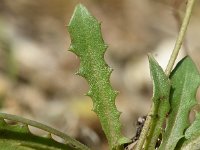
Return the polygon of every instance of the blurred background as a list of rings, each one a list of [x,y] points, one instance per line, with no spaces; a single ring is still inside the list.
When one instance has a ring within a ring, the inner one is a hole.
[[[176,17],[177,13],[183,18],[185,2],[174,3],[173,0],[102,0],[31,0],[0,0],[0,107],[0,111],[17,115],[36,120],[56,128],[78,139],[96,150],[107,149],[106,140],[96,115],[91,111],[92,107],[92,102],[90,98],[83,95],[88,91],[88,86],[85,79],[73,74],[79,69],[79,59],[72,53],[68,51],[70,40],[66,25],[67,25],[73,12],[74,7],[78,3],[83,3],[97,19],[102,22],[102,29],[104,40],[109,46],[105,56],[106,61],[114,70],[111,76],[111,82],[114,88],[120,92],[115,103],[122,113],[121,118],[123,133],[128,137],[133,137],[135,133],[135,127],[138,116],[146,115],[151,105],[152,87],[148,65],[147,54],[152,53],[160,64],[165,69],[170,54],[173,48],[178,31],[178,23]],[[200,19],[200,2],[197,1],[189,27],[186,40],[187,47],[181,51],[180,58],[187,54],[191,56],[199,68],[200,66]],[[35,134],[43,134],[39,130],[33,129]],[[200,94],[197,94],[197,98],[200,99]]]

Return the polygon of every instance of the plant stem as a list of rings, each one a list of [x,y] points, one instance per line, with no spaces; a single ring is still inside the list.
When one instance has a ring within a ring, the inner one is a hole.
[[[67,144],[71,144],[72,145],[78,149],[83,150],[89,150],[89,148],[84,145],[76,140],[61,132],[55,129],[48,126],[32,120],[26,119],[25,118],[14,115],[4,113],[0,113],[0,118],[7,119],[12,121],[19,122],[25,124],[41,129],[50,133],[51,134],[53,134],[65,140],[66,143],[67,141]]]
[[[182,25],[181,24],[181,28],[180,30],[176,41],[175,46],[172,53],[166,69],[165,72],[167,76],[169,76],[172,69],[174,65],[175,61],[177,57],[181,47],[184,40],[183,41],[186,31],[187,28],[191,17],[191,13],[195,2],[195,0],[188,0],[187,3],[186,13],[185,14]]]
[[[140,135],[140,137],[137,143],[135,150],[142,150],[144,143],[147,137],[150,126],[151,125],[152,115],[154,111],[154,106],[152,103],[151,109],[148,114],[144,125],[142,131]]]
[[[165,72],[167,76],[169,76],[179,52],[186,32],[187,27],[189,23],[190,17],[191,19],[191,14],[195,1],[196,0],[188,0],[186,11],[179,33],[176,41],[175,46],[172,53],[169,61]],[[144,145],[145,141],[148,140],[147,138],[149,130],[151,124],[152,118],[151,114],[152,114],[155,108],[154,109],[154,105],[152,105],[150,111],[147,116],[147,118],[145,122],[144,126],[140,135],[140,137],[137,143],[135,150],[142,150]],[[149,138],[151,138],[150,136]]]

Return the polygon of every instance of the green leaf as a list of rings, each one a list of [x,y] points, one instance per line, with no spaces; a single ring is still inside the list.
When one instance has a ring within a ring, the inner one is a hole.
[[[197,89],[199,87],[200,81],[200,77],[197,69],[195,65],[189,57],[186,57],[180,61],[175,68],[171,74],[170,77],[172,85],[170,96],[170,102],[171,108],[168,120],[167,121],[167,125],[166,130],[163,137],[163,141],[159,149],[164,150],[174,150],[179,140],[183,137],[184,137],[184,131],[189,125],[188,115],[192,107],[197,103],[195,98]]]
[[[189,139],[185,141],[181,147],[181,149],[179,150],[199,150],[200,148],[200,136],[199,135],[195,135],[193,136]]]
[[[109,143],[111,149],[117,149],[121,145],[130,141],[122,136],[121,131],[121,125],[119,121],[120,112],[117,111],[115,104],[115,100],[117,92],[112,89],[109,79],[110,79],[110,75],[112,71],[105,62],[104,58],[104,54],[107,47],[104,42],[102,38],[100,27],[100,23],[93,17],[83,5],[78,5],[75,9],[74,13],[69,24],[68,28],[71,38],[71,43],[70,50],[77,55],[80,59],[80,68],[77,74],[85,78],[89,85],[89,92],[86,94],[91,97],[93,101],[93,109],[99,117],[102,127],[105,133]]]
[[[149,56],[149,61],[151,74],[153,82],[153,98],[152,96],[153,104],[153,110],[151,115],[150,113],[151,120],[149,132],[147,138],[145,147],[149,149],[155,150],[155,148],[158,138],[161,133],[163,124],[165,120],[166,116],[170,109],[169,99],[170,87],[170,82],[168,78],[162,69],[156,61],[152,56]]]
[[[185,138],[188,139],[192,137],[192,136],[199,135],[200,137],[200,113],[196,113],[196,117],[194,121],[186,131],[185,134]]]
[[[182,143],[181,150],[199,150],[200,148],[200,113],[198,113],[200,112],[196,113],[196,117],[194,121],[186,131],[185,133],[185,137]]]
[[[27,125],[22,124],[10,125],[5,122],[1,117],[0,120],[0,146],[2,150],[79,150],[75,148],[74,147],[67,144],[60,143],[52,139],[51,136],[47,137],[42,137],[31,134],[29,130]]]
[[[4,113],[0,113],[0,134],[1,132],[0,136],[0,147],[3,146],[13,146],[12,148],[16,149],[18,148],[19,149],[19,143],[23,143],[23,146],[27,145],[28,146],[34,147],[39,147],[41,150],[43,146],[44,148],[46,143],[46,148],[47,147],[53,145],[51,144],[52,142],[54,147],[49,148],[47,149],[51,149],[60,148],[56,146],[60,146],[58,144],[65,146],[64,149],[81,150],[89,150],[89,148],[76,140],[65,134],[55,129],[35,121],[31,120],[18,116]],[[45,131],[49,133],[48,138],[45,138],[37,136],[31,134],[28,129],[28,125],[32,126]],[[65,145],[62,144],[55,141],[51,138],[51,135],[55,135],[61,138],[65,143]],[[18,125],[12,126],[10,125],[5,122],[4,119],[10,120],[14,122],[20,123],[24,125],[22,125],[16,124]],[[8,143],[11,141],[11,143],[16,143],[17,141],[18,145],[13,145]],[[8,140],[9,137],[9,141],[4,142],[4,140]],[[42,142],[43,145],[39,144]],[[36,145],[38,144],[39,146]]]

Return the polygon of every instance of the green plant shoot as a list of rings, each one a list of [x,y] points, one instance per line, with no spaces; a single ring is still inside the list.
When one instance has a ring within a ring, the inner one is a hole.
[[[89,85],[89,92],[86,94],[91,97],[93,101],[93,110],[99,118],[103,129],[105,133],[109,143],[111,149],[121,149],[123,144],[129,142],[128,138],[123,137],[121,133],[121,125],[119,120],[120,112],[116,108],[115,104],[115,100],[117,93],[111,86],[110,81],[110,75],[112,70],[106,63],[104,59],[104,54],[107,47],[104,42],[102,38],[100,27],[100,23],[92,16],[84,6],[78,5],[75,9],[74,13],[69,24],[68,28],[71,38],[71,42],[70,51],[74,52],[80,59],[80,68],[77,74],[85,78]]]
[[[174,150],[179,140],[183,137],[184,137],[184,132],[187,128],[189,125],[189,118],[188,120],[189,113],[192,108],[197,102],[195,97],[196,97],[197,88],[199,87],[200,83],[200,76],[198,71],[195,65],[192,60],[188,57],[185,57],[180,61],[172,72],[170,76],[171,82],[172,84],[170,96],[170,102],[171,108],[168,120],[167,121],[167,125],[166,130],[163,137],[163,141],[160,147],[160,150]]]

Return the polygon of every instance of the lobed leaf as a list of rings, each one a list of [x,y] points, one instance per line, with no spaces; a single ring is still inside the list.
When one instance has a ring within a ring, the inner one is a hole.
[[[112,69],[108,67],[104,59],[104,54],[107,47],[103,41],[100,29],[100,24],[88,11],[84,6],[80,4],[76,7],[73,15],[70,21],[68,28],[71,38],[71,43],[70,50],[77,55],[80,59],[80,68],[77,74],[85,78],[89,85],[89,92],[86,94],[91,97],[93,101],[93,110],[99,118],[103,129],[105,133],[109,143],[111,149],[116,149],[125,143],[129,142],[129,140],[123,137],[121,133],[121,125],[119,121],[120,112],[116,108],[115,104],[115,100],[117,92],[113,90],[109,80]]]
[[[175,68],[171,74],[170,77],[172,85],[170,95],[170,102],[171,108],[167,122],[167,124],[165,132],[163,138],[162,143],[159,149],[162,150],[174,150],[179,140],[183,137],[184,137],[184,131],[189,125],[189,121],[188,119],[189,113],[192,107],[197,103],[195,98],[197,89],[199,86],[200,82],[200,78],[199,73],[195,65],[189,57],[186,57],[180,61]]]
[[[179,149],[184,150],[199,150],[200,148],[200,113],[198,113],[200,112],[196,113],[196,117],[194,121],[185,132],[185,137],[182,142],[180,147],[182,147]]]
[[[200,137],[200,112],[198,112],[197,114],[196,112],[196,117],[194,121],[186,131],[185,134],[185,138],[188,139],[189,139],[193,136],[199,135]]]
[[[20,124],[19,123],[15,125],[10,125],[5,122],[4,119],[0,118],[0,149],[5,150],[48,150],[79,150],[68,144],[66,144],[60,143],[51,138],[51,136],[47,137],[42,137],[31,134],[28,128],[28,125]]]
[[[149,58],[150,70],[153,82],[153,95],[152,99],[153,103],[153,110],[149,117],[151,117],[151,122],[148,135],[147,138],[145,147],[151,150],[155,150],[156,144],[160,134],[161,134],[163,124],[165,120],[166,116],[170,109],[169,99],[170,87],[170,82],[168,78],[165,74],[163,70],[152,56],[149,56]]]
[[[181,150],[199,150],[200,148],[200,136],[199,135],[195,135],[193,136],[189,139],[184,142],[180,149]]]

